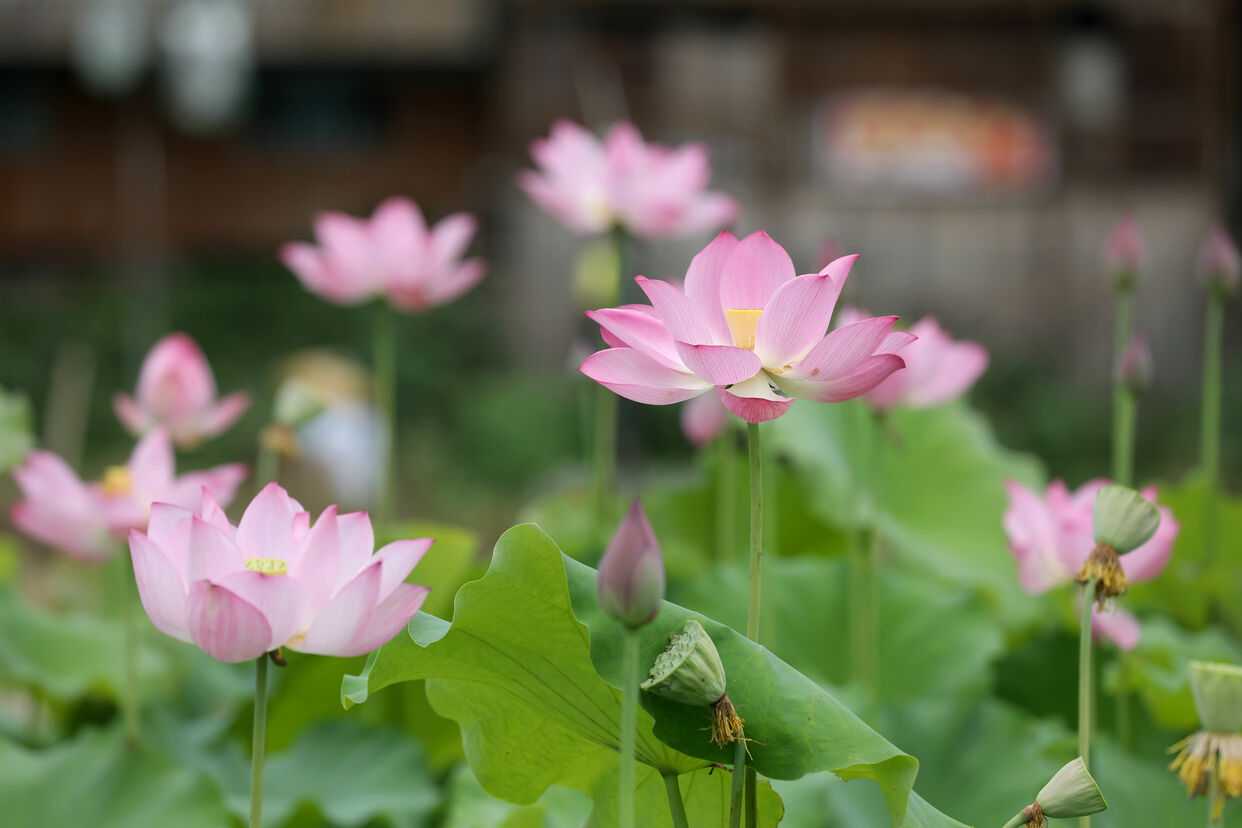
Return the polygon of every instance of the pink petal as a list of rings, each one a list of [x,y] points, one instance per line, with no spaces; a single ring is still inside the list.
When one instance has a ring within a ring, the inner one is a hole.
[[[686,235],[713,230],[734,224],[740,213],[740,205],[737,200],[723,193],[715,192],[704,192],[691,200],[685,207],[681,221],[675,232],[676,235]]]
[[[326,605],[341,582],[353,574],[342,567],[342,553],[337,508],[334,504],[326,509],[298,545],[289,562],[289,575],[304,585],[307,596],[306,611],[312,615]]]
[[[1092,608],[1092,636],[1096,641],[1107,640],[1113,642],[1120,650],[1129,651],[1137,647],[1141,639],[1141,625],[1136,617],[1119,606],[1114,606],[1108,611],[1100,611],[1097,606]]]
[[[372,255],[389,274],[406,270],[429,255],[428,234],[424,217],[416,204],[406,197],[390,197],[380,204],[373,213],[369,224],[370,244],[374,246]]]
[[[267,575],[257,572],[241,571],[225,576],[219,584],[251,605],[262,614],[270,628],[270,638],[265,645],[265,653],[281,646],[299,630],[305,617],[306,595],[302,584],[289,575]]]
[[[146,535],[150,542],[161,551],[166,559],[173,565],[180,576],[184,579],[191,527],[194,513],[182,507],[164,503],[154,503],[151,508]],[[134,533],[130,533],[132,551]]]
[[[631,348],[615,348],[597,352],[586,359],[578,370],[623,397],[642,403],[660,405],[680,402],[702,393],[712,386],[692,374],[672,370],[657,362],[652,358]]]
[[[720,287],[721,305],[724,309],[763,309],[780,285],[796,276],[793,264],[786,251],[761,230],[744,238],[724,264]]]
[[[238,525],[237,540],[240,547],[248,557],[269,558],[289,560],[293,551],[293,524],[295,516],[303,510],[278,483],[272,482],[263,488],[246,509]]]
[[[844,282],[826,274],[798,276],[779,286],[758,320],[755,332],[755,352],[765,366],[773,370],[780,370],[791,363],[801,359],[824,337],[836,302]]]
[[[338,516],[337,525],[340,541],[342,571],[348,578],[359,572],[371,561],[375,548],[375,543],[372,525],[367,512],[356,512]]]
[[[845,375],[859,366],[878,349],[886,339],[897,317],[889,316],[872,318],[835,329],[822,338],[788,375],[798,379],[821,381]]]
[[[220,581],[233,572],[244,571],[246,567],[246,557],[228,532],[196,516],[191,519],[185,568],[185,576],[188,583],[203,580]],[[257,555],[253,557],[276,557]]]
[[[1120,557],[1120,562],[1128,579],[1135,582],[1151,580],[1160,574],[1167,566],[1171,556],[1175,542],[1180,530],[1180,525],[1168,507],[1159,505],[1158,510],[1161,517],[1160,523],[1151,539],[1131,552]],[[1150,501],[1155,502],[1154,492],[1149,496],[1146,490],[1142,494]]]
[[[365,626],[355,635],[354,639],[345,645],[339,655],[352,656],[364,654],[381,646],[389,641],[406,627],[413,616],[423,604],[429,592],[428,588],[419,584],[397,584],[391,595],[377,605]]]
[[[214,496],[211,489],[205,486],[201,490],[200,502],[197,514],[205,521],[226,531],[231,536],[235,536],[235,529],[228,520],[227,516]]]
[[[214,500],[227,504],[233,500],[237,488],[249,473],[246,465],[234,463],[220,466],[200,472],[190,472],[176,479],[173,485],[165,488],[163,494],[167,502],[188,508],[201,503],[202,495],[205,489]]]
[[[681,409],[680,422],[683,433],[689,442],[696,446],[703,446],[714,441],[723,432],[726,425],[726,410],[717,395],[704,394],[688,401]]]
[[[431,248],[434,262],[437,267],[447,267],[455,263],[462,255],[469,244],[477,229],[477,222],[473,215],[462,212],[447,216],[437,223],[431,234]]]
[[[797,391],[790,390],[793,395],[820,402],[840,402],[854,398],[870,390],[894,372],[904,367],[901,357],[891,354],[876,354],[865,359],[863,363],[847,373],[821,382],[809,381],[797,383]]]
[[[211,402],[216,394],[216,386],[211,370],[201,349],[191,337],[183,333],[172,333],[155,344],[144,360],[138,381],[138,398],[142,407],[160,421],[168,423],[189,419],[197,411]]]
[[[187,617],[188,601],[186,587],[177,567],[160,548],[145,536],[137,531],[130,531],[129,544],[137,587],[143,607],[155,627],[165,634],[186,642],[191,642]]]
[[[675,344],[682,361],[694,374],[713,385],[730,385],[750,378],[760,371],[763,366],[758,356],[752,351],[728,345],[692,345],[678,340]]]
[[[255,659],[269,651],[273,631],[264,616],[256,607],[226,588],[203,580],[193,581],[189,588],[188,625],[192,642],[220,662],[233,663]]]
[[[1059,540],[1059,526],[1048,505],[1037,494],[1018,482],[1010,480],[1004,485],[1009,499],[1003,518],[1003,525],[1017,563],[1019,583],[1027,593],[1039,594],[1068,581],[1073,575],[1057,555]]]
[[[674,340],[696,344],[733,344],[731,338],[721,341],[715,340],[705,318],[701,316],[693,303],[681,292],[666,282],[638,276],[634,279],[650,300],[657,316],[664,324],[669,334]]]
[[[402,583],[406,580],[426,552],[433,545],[434,540],[429,538],[399,540],[389,544],[377,551],[374,557],[381,565],[381,582],[379,590],[379,599],[383,601]]]
[[[245,392],[236,392],[222,398],[216,403],[206,409],[198,425],[202,437],[216,436],[226,430],[237,421],[250,405],[250,395]]]
[[[302,242],[295,242],[282,245],[278,252],[278,258],[297,278],[306,290],[333,301],[341,301],[343,297],[336,295],[320,251],[313,245]]]
[[[733,341],[723,309],[720,286],[725,263],[741,242],[731,233],[723,231],[718,236],[693,258],[687,270],[684,285],[685,294],[694,305],[708,325],[712,336],[711,342],[726,343]]]
[[[481,280],[486,274],[488,270],[487,262],[480,258],[472,258],[464,262],[448,276],[436,282],[431,286],[430,295],[431,303],[435,305],[443,304],[453,300],[466,292]]]
[[[135,447],[127,463],[127,469],[131,479],[133,491],[154,494],[165,491],[174,480],[174,452],[171,437],[165,428],[155,428],[143,436]]]
[[[368,222],[334,211],[319,214],[314,221],[315,232],[323,251],[325,272],[334,281],[333,290],[343,295],[371,294],[380,287],[379,271],[382,264],[372,243],[372,233]]]
[[[778,418],[785,413],[793,402],[790,398],[781,397],[772,392],[765,377],[761,375],[743,383],[736,384],[731,389],[717,388],[718,395],[721,401],[728,410],[740,418],[752,424]]]
[[[645,353],[667,368],[684,371],[686,367],[679,356],[673,340],[663,322],[657,317],[652,309],[646,306],[626,306],[585,312],[586,316],[601,326],[601,332],[612,337],[614,347],[629,347]]]
[[[141,434],[152,424],[148,415],[141,409],[136,401],[132,397],[118,392],[113,398],[113,407],[116,415],[124,427],[133,434]]]
[[[382,574],[380,565],[370,565],[344,586],[320,612],[307,631],[303,641],[295,645],[291,643],[290,648],[307,653],[341,656],[359,654],[354,645],[365,629],[377,603]]]

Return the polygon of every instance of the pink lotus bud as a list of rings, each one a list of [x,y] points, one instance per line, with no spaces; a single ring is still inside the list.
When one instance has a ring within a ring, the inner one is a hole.
[[[631,628],[641,627],[654,619],[658,612],[665,593],[665,575],[661,551],[653,530],[640,502],[635,500],[612,538],[599,566],[597,593],[599,601],[606,612]]]
[[[1107,240],[1104,253],[1105,269],[1116,290],[1132,288],[1139,274],[1146,266],[1149,257],[1147,245],[1135,219],[1132,214],[1127,213],[1118,222]]]
[[[1141,394],[1150,387],[1153,373],[1152,355],[1145,339],[1140,333],[1136,333],[1120,356],[1116,366],[1116,378],[1133,394]]]
[[[1200,275],[1209,289],[1223,296],[1233,296],[1239,289],[1239,252],[1233,241],[1223,227],[1218,224],[1212,228],[1200,247],[1198,259],[1198,267]]]
[[[725,429],[727,411],[717,395],[706,394],[690,399],[681,409],[680,422],[683,433],[688,441],[697,447],[705,446],[715,441]]]

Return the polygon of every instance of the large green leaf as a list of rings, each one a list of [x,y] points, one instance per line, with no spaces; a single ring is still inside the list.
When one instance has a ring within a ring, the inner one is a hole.
[[[0,797],[5,825],[47,828],[80,828],[86,824],[94,828],[219,828],[232,824],[217,791],[198,773],[176,766],[149,750],[127,748],[118,730],[87,730],[72,740],[44,750],[31,750],[0,739]]]
[[[21,461],[34,444],[31,411],[28,398],[20,392],[9,392],[0,386],[0,473],[4,473]]]
[[[872,523],[897,550],[953,582],[981,587],[998,601],[1009,623],[1027,622],[1038,612],[1038,604],[1017,588],[1015,563],[1008,552],[1001,519],[1006,506],[1005,481],[1012,478],[1033,486],[1041,480],[1038,465],[1033,459],[1000,448],[982,417],[960,404],[921,410],[894,410],[885,429],[873,422],[860,402],[829,405],[799,405],[763,428],[765,441],[770,439],[789,457],[814,495],[810,506],[835,525],[851,528],[863,521]]]

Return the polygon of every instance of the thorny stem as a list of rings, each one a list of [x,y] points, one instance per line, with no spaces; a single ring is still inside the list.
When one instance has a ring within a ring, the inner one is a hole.
[[[267,693],[268,655],[262,654],[256,661],[255,701],[253,719],[250,818],[250,828],[261,828],[262,816],[262,790],[265,744]]]
[[[1091,576],[1083,586],[1080,634],[1078,705],[1078,747],[1085,766],[1090,769],[1089,757],[1092,725],[1093,682],[1092,677],[1092,611],[1097,578]],[[1080,828],[1090,828],[1090,816],[1083,816],[1079,822]]]
[[[1209,296],[1205,325],[1201,414],[1201,461],[1207,485],[1207,496],[1205,500],[1205,560],[1210,563],[1215,561],[1217,545],[1217,503],[1219,483],[1221,388],[1221,358],[1223,343],[1223,321],[1224,299],[1219,291],[1212,291]]]
[[[639,672],[639,638],[638,631],[627,627],[623,634],[623,669],[622,708],[620,726],[620,765],[618,775],[620,792],[619,805],[619,828],[634,828],[634,766],[636,717],[640,679]]]
[[[396,398],[397,321],[396,312],[384,301],[380,299],[376,310],[373,333],[375,395],[377,406],[387,428],[388,438],[388,450],[378,498],[378,516],[381,521],[390,521],[396,517],[396,492],[398,445]]]
[[[674,773],[663,773],[663,777],[665,784],[672,822],[675,828],[689,828],[689,825],[678,781],[678,775]]]

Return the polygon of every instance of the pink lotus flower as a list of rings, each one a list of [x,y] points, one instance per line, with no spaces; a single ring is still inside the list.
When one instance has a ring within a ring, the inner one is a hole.
[[[716,395],[701,395],[686,402],[682,407],[679,419],[682,431],[687,440],[696,447],[702,447],[715,441],[725,431],[727,410]]]
[[[1104,252],[1104,262],[1106,271],[1115,279],[1130,281],[1142,270],[1146,267],[1149,257],[1147,245],[1133,214],[1127,212],[1117,223],[1106,241]]]
[[[748,422],[756,423],[782,416],[797,396],[822,402],[843,401],[868,391],[905,364],[895,352],[914,340],[913,335],[892,330],[896,317],[879,317],[861,321],[825,334],[837,299],[856,256],[837,259],[817,274],[798,276],[787,253],[764,232],[753,233],[741,241],[724,231],[691,261],[682,292],[668,283],[639,276],[635,278],[652,303],[591,311],[587,315],[600,325],[605,342],[613,347],[586,358],[579,370],[627,399],[649,404],[668,404],[685,401],[715,389],[727,409]]]
[[[1201,276],[1209,286],[1220,290],[1226,295],[1231,295],[1237,292],[1239,284],[1240,261],[1238,249],[1224,228],[1217,223],[1210,231],[1199,248],[1198,259],[1198,269]]]
[[[218,400],[214,376],[202,350],[192,338],[183,333],[173,333],[160,340],[148,353],[141,368],[136,399],[124,394],[114,395],[114,410],[123,425],[133,433],[142,434],[157,426],[165,427],[179,446],[192,446],[225,430],[237,420],[250,404],[249,395],[243,392],[234,393]]]
[[[518,185],[540,206],[576,232],[597,235],[619,225],[638,237],[681,236],[718,229],[735,221],[739,210],[736,200],[724,194],[705,190],[711,174],[706,147],[692,143],[673,149],[654,143],[646,143],[632,123],[614,125],[602,142],[581,126],[566,120],[555,121],[548,138],[534,141],[530,152],[540,171],[523,171],[519,176]]]
[[[1114,605],[1104,611],[1093,605],[1092,610],[1092,637],[1096,642],[1110,641],[1123,651],[1130,651],[1137,647],[1141,639],[1141,625],[1136,617],[1118,605]]]
[[[238,662],[253,659],[282,647],[313,654],[355,656],[377,648],[402,630],[424,601],[429,589],[404,581],[433,541],[429,539],[395,541],[375,553],[372,526],[365,512],[338,515],[336,506],[329,506],[311,527],[309,514],[278,485],[271,482],[253,500],[235,528],[207,492],[197,513],[170,504],[155,504],[147,534],[132,530],[128,539],[141,600],[153,624],[165,634],[196,645],[221,662]]]
[[[227,505],[247,472],[245,465],[227,464],[202,472],[192,472],[175,477],[172,443],[166,430],[156,428],[140,440],[126,465],[109,468],[101,482],[85,484],[59,456],[44,450],[31,451],[23,465],[12,471],[24,497],[12,508],[12,523],[26,535],[82,561],[99,562],[111,556],[128,530],[145,528],[153,501],[187,505],[197,503],[204,490]]]
[[[912,408],[923,408],[941,405],[959,397],[972,387],[988,366],[988,353],[982,345],[974,342],[953,340],[934,318],[929,316],[918,321],[908,330],[917,338],[900,352],[906,369],[896,371],[864,396],[868,403],[881,410],[887,410],[900,405]],[[865,312],[848,307],[843,311],[839,325],[843,327],[866,318]]]
[[[1052,481],[1043,497],[1015,481],[1006,483],[1009,504],[1003,518],[1011,549],[1017,561],[1020,585],[1029,593],[1040,593],[1075,580],[1095,546],[1093,528],[1093,509],[1096,493],[1108,481],[1097,479],[1085,483],[1072,494],[1060,480]],[[1119,558],[1128,581],[1139,582],[1155,578],[1167,566],[1180,526],[1166,506],[1157,506],[1162,518],[1154,536],[1144,544]],[[1156,504],[1156,487],[1148,487],[1139,492],[1148,500]]]
[[[306,289],[331,302],[343,305],[359,304],[375,296],[385,297],[393,307],[407,312],[420,311],[451,301],[476,284],[486,272],[486,264],[479,258],[460,260],[476,229],[475,217],[465,213],[449,215],[429,230],[417,205],[405,198],[393,197],[380,204],[370,219],[360,219],[338,212],[322,212],[315,218],[315,232],[319,246],[298,242],[286,244],[280,250],[281,261],[296,275]]]

